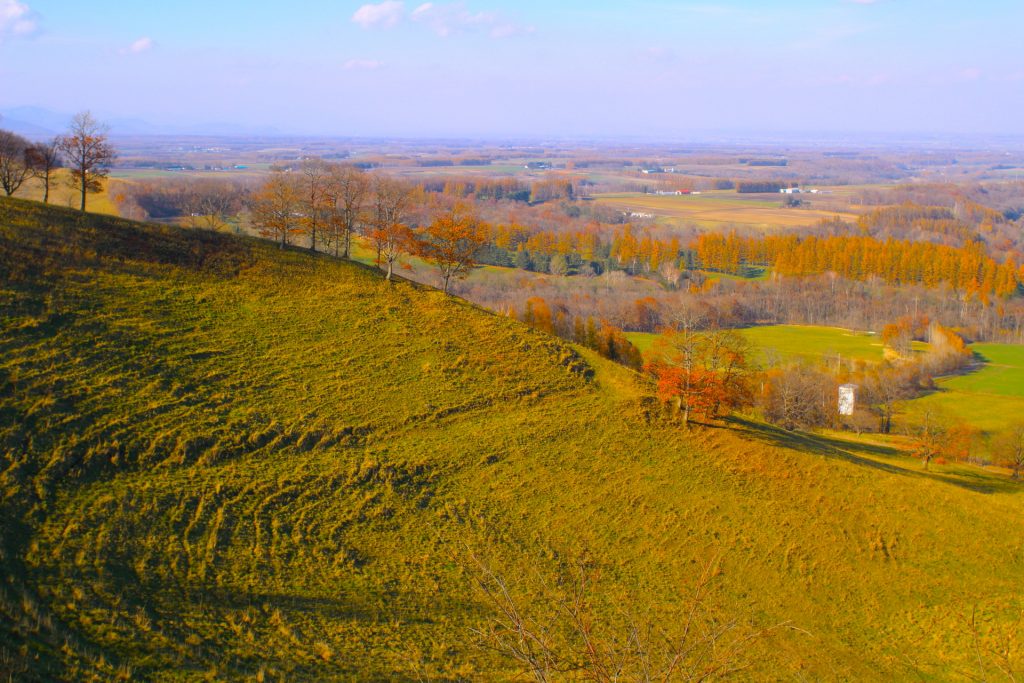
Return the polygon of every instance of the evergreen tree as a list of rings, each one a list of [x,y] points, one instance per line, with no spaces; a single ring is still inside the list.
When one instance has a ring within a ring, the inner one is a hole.
[[[533,262],[528,251],[521,249],[516,252],[515,261],[515,267],[524,270],[533,270]]]

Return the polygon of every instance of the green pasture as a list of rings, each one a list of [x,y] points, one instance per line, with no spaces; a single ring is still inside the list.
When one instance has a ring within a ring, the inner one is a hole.
[[[837,362],[861,361],[880,362],[885,359],[885,350],[880,338],[875,334],[831,327],[794,325],[773,325],[744,328],[738,331],[759,351],[757,360],[765,366],[795,360]],[[651,333],[629,332],[626,336],[642,351],[648,350],[658,335]],[[915,341],[915,350],[922,350],[927,346]]]
[[[1024,346],[1016,345],[983,343],[970,346],[980,365],[964,374],[938,379],[936,392],[907,403],[904,407],[909,417],[916,417],[927,407],[935,408],[940,413],[965,422],[989,434],[995,433],[1007,428],[1010,424],[1024,420]]]

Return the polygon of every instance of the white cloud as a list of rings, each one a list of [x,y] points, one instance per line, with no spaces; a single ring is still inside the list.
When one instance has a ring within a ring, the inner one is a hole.
[[[498,13],[485,11],[475,12],[468,10],[464,2],[435,3],[430,1],[420,4],[407,14],[404,1],[396,0],[388,0],[375,4],[363,4],[353,15],[351,20],[365,29],[380,28],[392,28],[407,20],[425,26],[441,37],[448,37],[459,33],[471,31],[486,31],[492,38],[504,38],[512,36],[532,33],[535,28],[519,25],[510,21]]]
[[[426,25],[439,36],[446,37],[465,31],[487,31],[493,38],[503,38],[533,32],[533,28],[520,26],[511,22],[494,12],[471,12],[463,2],[440,3],[426,2],[415,8],[410,16],[411,20]]]
[[[34,14],[27,5],[17,0],[0,0],[0,41],[9,36],[26,36],[35,32],[37,28],[37,22]]]
[[[121,54],[139,54],[147,51],[151,49],[155,46],[155,42],[149,37],[143,37],[133,41],[127,48],[120,50]]]
[[[870,5],[877,4],[880,0],[845,0],[849,3],[863,5]]]
[[[355,23],[360,25],[364,29],[379,28],[392,28],[404,19],[405,9],[404,2],[397,0],[386,0],[378,4],[364,4],[356,10],[351,19]]]
[[[343,64],[343,69],[353,71],[362,70],[375,70],[383,67],[384,63],[378,60],[358,59],[350,59]]]

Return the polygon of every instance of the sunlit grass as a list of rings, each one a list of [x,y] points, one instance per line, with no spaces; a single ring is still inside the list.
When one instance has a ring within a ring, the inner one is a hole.
[[[51,178],[49,202],[57,207],[79,208],[81,196],[79,190],[71,185],[71,178],[66,169],[58,169]],[[104,181],[102,190],[97,193],[90,193],[87,197],[87,209],[91,212],[115,216],[119,214],[110,192],[113,182],[114,194],[116,194],[117,181]],[[27,182],[17,193],[15,197],[37,201],[42,201],[44,189],[41,180],[34,179]]]
[[[503,680],[516,672],[473,646],[469,627],[480,624],[484,609],[464,562],[464,544],[487,554],[515,586],[585,552],[601,570],[594,598],[613,622],[640,611],[679,616],[700,563],[720,558],[713,608],[730,618],[796,626],[750,644],[751,679],[871,680],[950,679],[977,672],[977,652],[996,648],[1020,604],[1022,487],[981,469],[922,472],[918,463],[883,444],[783,432],[751,420],[684,431],[662,418],[636,374],[519,324],[410,283],[387,284],[374,269],[221,234],[139,224],[0,200],[0,488],[4,531],[0,645],[41,678],[176,680]]]
[[[770,325],[745,328],[739,330],[757,350],[756,361],[765,366],[796,360],[819,362],[842,363],[852,361],[879,362],[884,361],[886,351],[881,339],[872,333],[830,327],[806,325]],[[658,334],[631,332],[626,335],[641,351],[649,350]],[[927,347],[924,343],[914,342],[915,350],[920,351]]]

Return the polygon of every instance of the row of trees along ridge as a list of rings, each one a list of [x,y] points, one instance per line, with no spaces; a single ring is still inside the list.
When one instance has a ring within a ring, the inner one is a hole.
[[[43,203],[49,202],[51,183],[54,171],[66,164],[69,172],[69,183],[80,193],[80,211],[86,211],[87,195],[102,191],[102,182],[107,177],[116,153],[108,138],[108,127],[100,123],[87,111],[74,116],[66,133],[46,141],[33,143],[21,136],[6,130],[0,130],[0,187],[8,197],[19,191],[28,180],[35,178],[43,183]]]

